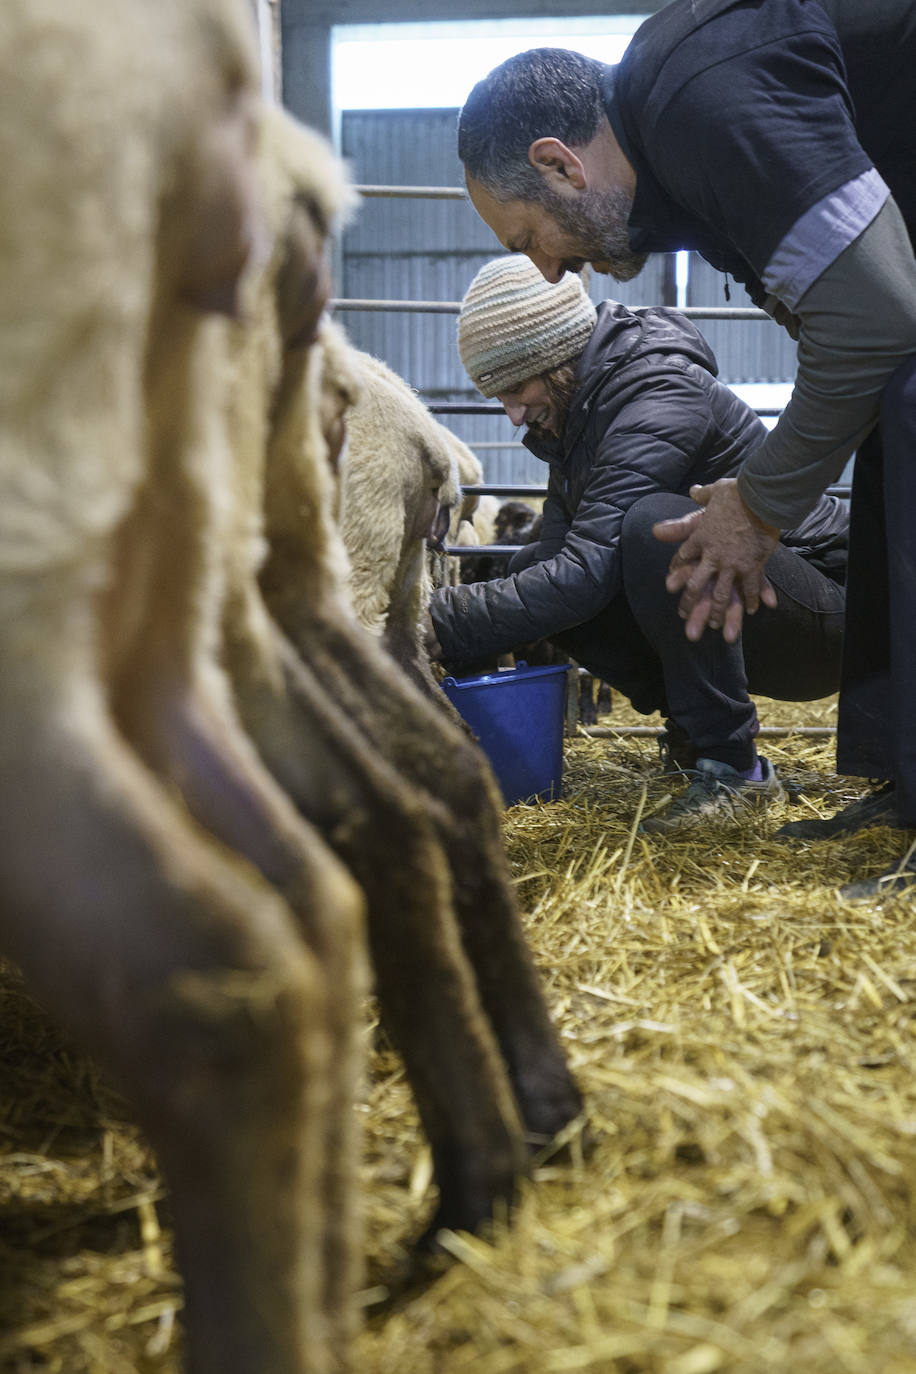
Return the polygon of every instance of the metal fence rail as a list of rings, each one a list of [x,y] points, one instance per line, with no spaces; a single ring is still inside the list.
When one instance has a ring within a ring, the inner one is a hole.
[[[642,726],[622,726],[618,728],[611,726],[584,726],[580,724],[577,730],[588,737],[603,738],[619,737],[624,738],[660,738],[665,732],[664,727]],[[835,736],[836,729],[833,725],[823,727],[761,726],[756,737],[761,738],[781,739],[793,736],[815,739],[828,739]]]
[[[350,298],[331,298],[328,304],[331,311],[383,311],[387,312],[459,314],[461,302],[455,301],[421,301],[401,299]],[[771,320],[767,313],[754,307],[683,306],[678,308],[678,313],[692,319],[707,320]]]
[[[458,187],[414,186],[392,185],[357,185],[353,189],[362,196],[369,198],[386,198],[403,199],[407,198],[468,200],[466,189]]]

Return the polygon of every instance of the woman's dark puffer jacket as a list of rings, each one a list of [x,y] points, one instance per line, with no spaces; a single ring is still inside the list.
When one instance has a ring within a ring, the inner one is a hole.
[[[691,486],[734,475],[745,458],[758,447],[767,431],[753,410],[716,379],[716,359],[699,331],[679,312],[660,308],[633,310],[609,300],[599,306],[596,327],[576,367],[578,385],[559,441],[525,436],[528,449],[551,466],[537,562],[500,580],[446,588],[435,593],[429,610],[446,662],[469,661],[541,638],[588,621],[622,591],[619,537],[625,513],[640,498],[659,491],[687,495]],[[780,540],[839,582],[845,579],[848,509],[838,498],[823,496],[801,525]]]

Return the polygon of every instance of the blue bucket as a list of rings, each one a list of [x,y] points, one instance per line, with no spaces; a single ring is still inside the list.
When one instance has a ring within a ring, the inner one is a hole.
[[[441,684],[447,696],[476,735],[491,764],[507,807],[521,801],[558,799],[561,791],[567,666],[561,665],[530,667],[522,661],[514,668],[462,679],[447,676]]]

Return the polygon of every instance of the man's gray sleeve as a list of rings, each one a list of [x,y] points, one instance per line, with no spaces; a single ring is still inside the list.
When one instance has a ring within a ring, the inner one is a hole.
[[[750,510],[766,523],[784,529],[796,526],[811,509],[827,486],[837,479],[850,455],[872,429],[878,418],[881,394],[890,376],[906,359],[916,354],[916,259],[901,215],[893,200],[888,200],[867,228],[821,274],[795,307],[800,323],[797,376],[793,394],[780,420],[742,469],[738,478],[739,492]]]

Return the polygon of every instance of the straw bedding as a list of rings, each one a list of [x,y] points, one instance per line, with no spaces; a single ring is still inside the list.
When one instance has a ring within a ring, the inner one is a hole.
[[[529,931],[555,1016],[588,1101],[586,1140],[572,1139],[568,1159],[539,1161],[510,1230],[498,1223],[491,1242],[460,1235],[443,1237],[451,1258],[419,1283],[402,1284],[410,1246],[430,1206],[428,1163],[399,1063],[367,1022],[372,1067],[358,1111],[365,1127],[366,1322],[354,1355],[361,1374],[562,1374],[710,1374],[714,1371],[903,1374],[916,1368],[916,1082],[913,1070],[916,990],[916,897],[844,904],[835,888],[855,874],[880,870],[901,853],[901,836],[879,828],[847,840],[787,846],[769,838],[782,820],[810,812],[830,813],[862,789],[832,774],[832,742],[791,736],[763,746],[792,791],[791,801],[735,828],[707,825],[688,842],[636,834],[635,819],[663,803],[673,784],[660,776],[652,739],[578,739],[568,742],[564,800],[506,813],[506,839]],[[22,1374],[178,1373],[181,1288],[171,1257],[168,1206],[152,1157],[120,1101],[23,991],[12,969],[0,977],[0,1369]],[[801,707],[761,702],[764,724],[832,724],[833,699]],[[611,723],[637,723],[617,699]]]

